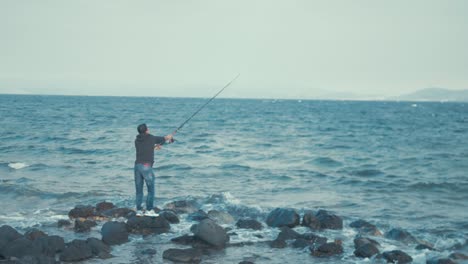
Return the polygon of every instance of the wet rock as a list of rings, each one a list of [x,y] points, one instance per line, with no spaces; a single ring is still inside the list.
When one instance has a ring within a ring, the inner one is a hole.
[[[286,226],[282,227],[281,228],[281,232],[278,234],[277,239],[282,240],[289,240],[296,239],[301,237],[301,235],[292,229]]]
[[[270,247],[275,248],[285,248],[287,245],[286,241],[281,239],[278,239],[278,238],[270,242]]]
[[[191,213],[195,212],[199,209],[194,201],[190,201],[182,200],[181,201],[177,201],[171,202],[165,205],[165,209],[168,209],[173,211],[178,214]]]
[[[352,222],[350,225],[350,227],[357,229],[360,234],[363,235],[382,236],[382,234],[375,225],[372,224],[364,220],[359,220]]]
[[[96,205],[96,211],[99,213],[115,208],[115,205],[113,203],[109,202],[101,202],[97,204]]]
[[[76,219],[75,222],[74,230],[79,233],[88,232],[92,229],[90,228],[97,226],[97,224],[95,221],[89,220],[84,220]]]
[[[128,241],[128,236],[129,234],[127,230],[126,224],[121,222],[111,221],[113,222],[108,222],[104,224],[101,230],[102,238],[103,242],[107,244],[108,245],[115,245],[125,243]]]
[[[240,219],[236,224],[237,227],[240,228],[245,229],[262,230],[263,226],[262,225],[259,221],[252,219]]]
[[[166,259],[176,262],[191,263],[200,263],[202,258],[202,254],[199,250],[195,249],[178,249],[172,248],[174,249],[169,249],[163,252],[163,258]]]
[[[314,230],[318,230],[321,229],[321,225],[319,220],[312,211],[306,211],[303,217],[302,224],[302,226],[306,226]]]
[[[254,262],[248,261],[242,261],[237,264],[256,264]]]
[[[35,240],[40,237],[47,236],[47,234],[43,232],[42,231],[35,228],[32,229],[27,231],[24,235],[24,237],[30,240]]]
[[[132,216],[134,217],[129,218],[127,222],[127,226],[128,230],[132,233],[147,235],[152,234],[158,234],[167,233],[170,229],[170,225],[168,221],[164,218],[160,216],[156,217],[142,216],[141,217],[137,216]]]
[[[229,240],[229,236],[228,236],[226,231],[220,226],[210,219],[206,219],[197,224],[192,226],[191,230],[197,238],[198,238],[217,248],[223,248]]]
[[[417,243],[418,241],[417,239],[408,232],[402,229],[394,228],[385,234],[385,236],[386,238],[395,240],[400,241],[407,244],[413,243]]]
[[[198,210],[197,212],[194,212],[190,214],[187,216],[187,220],[192,221],[201,221],[209,218],[208,214],[202,210]]]
[[[208,217],[216,222],[216,223],[221,224],[225,224],[225,225],[229,224],[233,224],[235,221],[232,215],[228,214],[230,213],[214,210],[210,210],[208,213]]]
[[[430,245],[426,244],[420,244],[416,246],[415,249],[419,250],[423,250],[428,249],[426,250],[436,251],[436,249]]]
[[[38,256],[24,256],[17,260],[11,263],[20,264],[55,264],[57,263],[54,257],[40,255]]]
[[[96,256],[102,259],[107,259],[112,257],[111,253],[110,255],[111,250],[110,246],[109,246],[103,242],[103,241],[96,238],[88,238],[86,241],[86,242],[90,247],[92,251],[93,256]]]
[[[394,250],[392,251],[388,251],[383,253],[383,257],[388,261],[386,262],[402,264],[405,263],[411,263],[413,260],[411,256],[400,250]]]
[[[372,243],[368,243],[356,248],[354,252],[354,255],[358,257],[365,258],[369,258],[380,253],[379,249]]]
[[[322,245],[317,248],[310,248],[311,254],[316,257],[328,257],[341,254],[343,253],[343,248],[341,244],[342,243],[333,242],[329,242],[331,243],[326,243]]]
[[[292,247],[295,248],[301,248],[301,249],[311,246],[312,243],[309,241],[302,238],[300,238],[296,239],[292,244]]]
[[[440,259],[433,259],[426,261],[426,264],[455,264],[457,263],[452,260],[447,258],[444,258]]]
[[[182,236],[171,239],[171,241],[177,244],[185,245],[189,245],[193,247],[194,248],[201,249],[205,249],[212,248],[213,246],[202,240],[194,236],[186,234]]]
[[[454,252],[456,253],[452,253],[449,257],[452,259],[459,260],[468,260],[468,256],[461,253]]]
[[[320,223],[320,228],[323,229],[335,229],[335,230],[344,228],[343,227],[343,220],[339,216],[332,214],[325,210],[319,210],[316,215],[316,216]]]
[[[83,240],[80,240],[76,239],[69,243],[65,249],[61,254],[60,256],[60,260],[66,262],[72,262],[85,260],[93,257],[92,250],[91,246]]]
[[[354,241],[355,249],[357,249],[362,246],[366,244],[371,244],[377,247],[378,246],[380,246],[380,244],[375,240],[369,238],[359,237],[357,238],[355,238]]]
[[[9,242],[10,242],[19,238],[23,236],[12,227],[7,225],[4,225],[0,227],[0,241]]]
[[[27,255],[33,255],[37,252],[34,252],[32,246],[33,242],[25,237],[21,237],[17,239],[12,241],[11,241],[5,245],[1,252],[2,255],[7,258],[9,257],[13,257],[20,258]]]
[[[316,235],[312,233],[304,233],[306,234],[301,234],[299,238],[297,239],[303,239],[307,241],[309,246],[315,247],[315,248],[327,243],[327,238]]]
[[[147,248],[149,249],[145,249],[141,251],[141,254],[146,255],[152,255],[150,256],[155,255],[157,254],[157,252],[155,249],[151,249]]]
[[[164,210],[160,212],[159,211],[160,216],[164,217],[168,222],[172,224],[176,224],[180,222],[180,221],[176,213],[170,210]]]
[[[296,226],[299,225],[300,218],[298,213],[297,213],[295,209],[289,208],[277,208],[268,214],[266,222],[269,227],[279,227],[286,226],[291,227],[291,228]]]
[[[54,257],[56,253],[62,252],[65,248],[64,238],[55,235],[53,236],[42,236],[35,239],[32,244],[32,248],[35,255],[39,255],[40,254],[52,257]]]
[[[136,215],[135,211],[132,210],[128,208],[111,208],[113,209],[106,210],[101,212],[100,214],[103,216],[110,218],[118,218],[122,217],[127,218],[127,219]]]
[[[68,213],[68,215],[71,219],[82,218],[88,218],[95,217],[95,207],[94,207],[90,205],[78,205]]]
[[[57,227],[61,228],[62,227],[67,227],[72,225],[72,223],[68,220],[66,220],[62,219],[58,221],[57,226]]]

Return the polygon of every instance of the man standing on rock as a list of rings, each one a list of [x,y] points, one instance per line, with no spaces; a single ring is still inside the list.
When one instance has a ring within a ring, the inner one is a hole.
[[[173,136],[170,134],[164,137],[151,135],[146,124],[140,124],[137,128],[139,134],[137,135],[135,140],[136,156],[134,171],[134,175],[136,191],[136,207],[138,216],[146,215],[149,216],[157,216],[153,209],[154,208],[155,184],[155,176],[152,167],[154,163],[154,151],[155,149],[159,150],[164,143],[173,139]],[[146,212],[143,211],[142,203],[143,199],[143,180],[146,184],[147,188]]]

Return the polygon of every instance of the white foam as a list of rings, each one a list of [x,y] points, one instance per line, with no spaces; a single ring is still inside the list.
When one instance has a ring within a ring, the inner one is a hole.
[[[238,205],[242,202],[241,201],[233,196],[230,192],[223,192],[222,194],[227,202],[231,204]]]
[[[10,163],[7,165],[11,168],[18,170],[29,166],[30,165],[26,165],[28,164],[17,162],[19,163],[12,163],[14,162]]]

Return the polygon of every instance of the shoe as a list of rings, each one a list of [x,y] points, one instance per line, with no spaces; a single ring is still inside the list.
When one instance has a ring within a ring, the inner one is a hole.
[[[150,211],[147,211],[143,214],[146,216],[154,217],[158,217],[160,215],[158,214],[153,210],[148,210]]]
[[[136,216],[144,216],[144,212],[141,210],[137,210],[136,212]]]

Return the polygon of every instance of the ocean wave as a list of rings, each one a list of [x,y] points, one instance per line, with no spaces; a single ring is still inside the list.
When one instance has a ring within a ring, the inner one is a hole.
[[[327,157],[319,157],[317,158],[316,158],[311,162],[312,164],[324,166],[329,167],[337,167],[342,166],[342,163],[331,158]]]
[[[251,167],[246,165],[232,164],[223,164],[221,167],[221,169],[226,170],[238,170],[247,171],[251,169]]]
[[[466,194],[466,190],[468,190],[468,184],[466,183],[455,183],[443,182],[439,183],[431,182],[419,182],[408,186],[408,188],[415,191],[432,191],[453,192],[459,192],[465,194]]]
[[[46,191],[41,190],[30,185],[25,184],[32,180],[25,178],[17,179],[13,185],[10,181],[4,182],[4,184],[0,185],[0,195],[9,195],[15,197],[23,197],[21,198],[30,197],[37,197],[43,199],[58,199],[58,200],[70,198],[82,198],[97,197],[105,195],[102,192],[90,191],[82,193],[75,192],[57,193]]]
[[[19,162],[11,162],[13,163],[9,163],[8,166],[9,167],[16,170],[22,169],[28,167],[29,165],[25,163]]]

